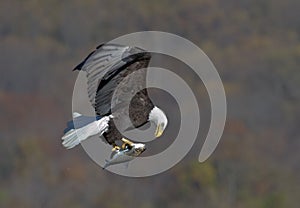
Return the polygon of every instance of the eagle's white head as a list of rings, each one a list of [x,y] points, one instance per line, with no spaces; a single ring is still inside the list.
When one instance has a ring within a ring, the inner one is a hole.
[[[168,120],[165,114],[161,109],[156,106],[151,110],[151,111],[149,115],[149,121],[154,123],[156,126],[155,136],[156,138],[161,136],[162,135],[164,131],[167,126],[168,122]]]

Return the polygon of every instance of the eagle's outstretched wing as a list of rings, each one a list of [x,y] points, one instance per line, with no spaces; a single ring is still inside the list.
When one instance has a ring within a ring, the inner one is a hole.
[[[88,81],[88,95],[91,103],[95,109],[97,115],[104,116],[110,114],[112,110],[112,107],[117,106],[120,110],[122,103],[127,102],[126,97],[132,98],[136,92],[137,92],[145,88],[146,80],[146,70],[137,70],[147,67],[151,58],[151,54],[139,48],[108,43],[110,44],[103,44],[97,47],[96,50],[91,53],[78,65],[73,69],[86,71]],[[119,96],[123,99],[116,99],[112,100],[113,94],[117,92],[114,97],[119,98],[117,93],[124,93],[127,89],[135,93],[131,96]],[[135,71],[139,71],[135,75],[133,78],[127,78],[128,75]],[[148,97],[146,89],[143,93],[144,97]],[[133,102],[141,102],[144,100],[137,100]],[[139,103],[139,106],[143,107],[143,103]],[[118,91],[116,92],[115,91],[118,86]],[[128,80],[124,81],[124,77]],[[123,79],[123,83],[119,84]]]

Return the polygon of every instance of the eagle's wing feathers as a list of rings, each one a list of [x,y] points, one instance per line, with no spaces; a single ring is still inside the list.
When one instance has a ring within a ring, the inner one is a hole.
[[[88,91],[89,100],[95,109],[97,114],[101,116],[107,115],[111,112],[112,96],[115,89],[121,80],[125,77],[130,73],[137,70],[141,67],[147,67],[149,63],[151,57],[150,53],[148,53],[141,49],[136,47],[132,47],[108,43],[110,44],[102,44],[94,51],[87,56],[85,60],[78,65],[74,70],[81,70],[86,71],[87,75]],[[137,84],[141,85],[141,81],[143,86],[145,85],[145,78],[146,74],[143,74],[142,80]],[[143,63],[139,65],[135,64],[140,62]]]

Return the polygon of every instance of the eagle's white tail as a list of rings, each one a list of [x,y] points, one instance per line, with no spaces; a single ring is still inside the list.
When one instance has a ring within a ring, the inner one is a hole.
[[[77,145],[82,141],[80,140],[82,139],[78,138],[77,133],[75,129],[72,129],[66,133],[62,138],[63,142],[62,141],[63,146],[67,148],[68,149],[75,147]]]
[[[62,138],[63,142],[62,143],[65,148],[70,149],[74,147],[83,141],[92,136],[97,134],[101,135],[107,130],[108,126],[108,122],[110,118],[109,116],[106,116],[97,121],[94,121],[80,128],[76,129],[71,129],[65,133],[65,134]]]

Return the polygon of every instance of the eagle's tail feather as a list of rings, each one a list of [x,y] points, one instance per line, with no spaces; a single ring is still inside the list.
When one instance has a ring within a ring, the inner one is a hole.
[[[63,146],[67,148],[68,149],[70,149],[74,147],[80,143],[80,139],[78,138],[77,133],[75,129],[72,129],[66,133],[62,138],[63,142],[62,141]]]
[[[62,138],[63,142],[61,143],[68,149],[70,149],[74,147],[84,140],[91,136],[95,135],[95,134],[99,133],[99,130],[97,125],[97,121],[95,121],[87,125],[77,129],[72,129],[67,132]]]
[[[110,118],[111,117],[107,116],[99,120],[97,120],[87,124],[87,125],[80,127],[82,128],[72,129],[68,130],[62,138],[63,142],[62,143],[65,148],[70,149],[74,147],[83,141],[92,136],[97,134],[101,135],[107,130],[108,126],[108,122]]]

